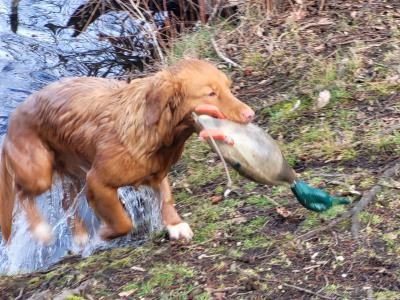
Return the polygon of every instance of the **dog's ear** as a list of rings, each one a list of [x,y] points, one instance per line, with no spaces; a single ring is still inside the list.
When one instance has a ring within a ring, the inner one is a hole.
[[[149,85],[148,90],[146,94],[144,115],[145,121],[146,126],[151,126],[157,124],[160,120],[161,116],[167,107],[174,109],[178,104],[181,98],[180,88],[181,84],[173,79],[172,75],[165,71],[155,75],[151,81]]]

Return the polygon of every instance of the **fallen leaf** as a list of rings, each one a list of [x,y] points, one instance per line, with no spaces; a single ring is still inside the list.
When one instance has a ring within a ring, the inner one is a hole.
[[[320,52],[324,51],[326,48],[325,44],[321,44],[318,46],[314,47],[314,50],[319,53]]]
[[[231,220],[233,224],[242,224],[246,222],[247,222],[247,218],[243,217],[237,217],[235,218],[234,218]]]
[[[344,257],[342,256],[337,256],[336,259],[338,261],[344,261]]]
[[[214,299],[219,300],[225,299],[225,297],[226,293],[224,292],[215,292],[214,294],[213,292]]]
[[[357,11],[352,11],[350,14],[350,15],[354,20],[357,16]]]
[[[218,254],[212,255],[202,254],[200,255],[199,255],[198,259],[200,260],[206,258],[214,258],[220,255]]]
[[[223,200],[223,196],[221,195],[214,195],[216,196],[212,196],[210,199],[213,204],[215,204],[221,202]]]
[[[244,72],[243,70],[245,76],[247,76],[251,75],[253,70],[249,68],[245,69],[244,68]]]
[[[365,119],[366,118],[366,114],[363,112],[358,112],[356,115],[356,119],[358,120]]]
[[[315,252],[312,256],[311,254],[311,259],[315,259],[319,254],[319,252]]]
[[[318,109],[320,109],[324,107],[329,103],[331,96],[331,95],[330,91],[326,90],[324,90],[319,93],[319,96],[317,100],[316,107]]]
[[[293,11],[287,18],[287,22],[291,23],[292,22],[296,22],[302,20],[306,17],[307,14],[305,10],[300,9],[301,10]]]
[[[235,85],[232,90],[235,92],[239,91],[241,88],[239,85]]]
[[[276,210],[276,212],[280,215],[285,218],[289,217],[291,215],[291,211],[290,213],[286,208],[282,207],[277,207]]]
[[[256,33],[257,36],[259,37],[263,37],[264,30],[261,26],[257,26]]]
[[[118,294],[118,296],[123,297],[128,297],[130,296],[137,291],[137,289],[133,289],[131,290],[122,292]]]

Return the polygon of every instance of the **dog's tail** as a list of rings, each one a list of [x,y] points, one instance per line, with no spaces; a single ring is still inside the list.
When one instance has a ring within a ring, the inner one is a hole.
[[[1,229],[2,237],[7,242],[11,233],[12,217],[15,199],[15,190],[13,181],[12,170],[10,170],[10,165],[9,161],[8,156],[3,146],[1,150],[0,171],[0,225]]]

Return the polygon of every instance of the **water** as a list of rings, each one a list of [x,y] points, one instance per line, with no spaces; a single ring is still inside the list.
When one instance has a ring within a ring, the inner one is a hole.
[[[6,132],[9,113],[31,93],[61,77],[76,76],[96,76],[125,78],[125,66],[133,63],[149,54],[146,48],[152,41],[151,26],[132,19],[123,13],[109,13],[90,25],[87,31],[72,39],[73,29],[63,28],[72,12],[84,1],[70,0],[22,0],[19,5],[17,34],[12,32],[9,16],[11,12],[10,0],[0,0],[0,136]],[[41,246],[31,239],[24,216],[17,206],[15,210],[12,238],[7,247],[2,240],[0,246],[0,274],[14,274],[42,270],[57,262],[70,253],[88,256],[95,250],[129,244],[135,246],[146,238],[147,233],[160,228],[159,206],[151,190],[144,187],[135,190],[129,187],[119,189],[119,194],[127,212],[136,226],[135,232],[112,242],[105,242],[100,239],[97,233],[99,222],[87,204],[85,197],[80,195],[77,200],[79,212],[89,232],[91,242],[82,249],[73,243],[67,221],[67,217],[73,211],[64,212],[61,206],[61,198],[62,192],[59,180],[54,178],[53,189],[37,198],[38,206],[44,217],[53,226],[54,242],[49,246]],[[100,34],[109,35],[127,35],[140,37],[130,40],[130,45],[139,48],[116,53],[115,48],[107,39],[98,38]],[[137,26],[144,26],[145,32],[138,33]]]

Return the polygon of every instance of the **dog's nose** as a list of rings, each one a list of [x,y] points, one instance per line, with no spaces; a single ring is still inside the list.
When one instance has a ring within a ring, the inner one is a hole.
[[[243,110],[241,114],[242,114],[242,118],[243,117],[245,122],[250,122],[254,119],[255,113],[252,109],[245,109],[247,110]]]

